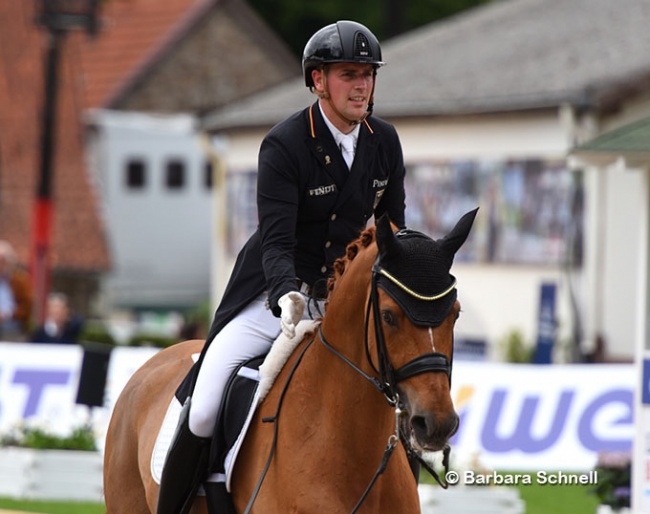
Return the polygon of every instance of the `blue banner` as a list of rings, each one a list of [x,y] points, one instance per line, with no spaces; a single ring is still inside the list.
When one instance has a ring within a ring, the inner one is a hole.
[[[537,364],[550,364],[552,361],[552,353],[555,341],[556,325],[555,311],[556,301],[556,285],[553,283],[543,283],[541,287],[538,321],[538,332],[536,349],[533,362]]]

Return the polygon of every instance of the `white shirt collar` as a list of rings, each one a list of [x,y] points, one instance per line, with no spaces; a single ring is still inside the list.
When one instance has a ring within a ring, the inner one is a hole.
[[[355,150],[360,128],[360,126],[358,123],[355,127],[349,134],[345,134],[338,129],[334,125],[328,118],[323,111],[319,101],[318,105],[323,118],[326,124],[330,130],[338,146],[340,145],[342,140],[345,138],[351,139],[353,142],[353,147]]]

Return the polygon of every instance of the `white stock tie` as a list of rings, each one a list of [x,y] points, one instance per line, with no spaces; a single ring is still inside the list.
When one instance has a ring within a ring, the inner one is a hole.
[[[340,148],[345,161],[346,161],[348,168],[351,169],[354,158],[354,142],[352,138],[348,137],[342,137],[340,143]]]

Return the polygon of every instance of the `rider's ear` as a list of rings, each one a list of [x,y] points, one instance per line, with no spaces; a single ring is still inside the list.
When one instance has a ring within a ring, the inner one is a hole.
[[[387,213],[384,213],[379,219],[376,224],[376,238],[379,251],[379,257],[381,258],[389,255],[395,246],[396,240],[390,219]]]
[[[319,93],[323,93],[324,91],[323,82],[324,68],[316,68],[311,71],[311,76],[315,91]]]

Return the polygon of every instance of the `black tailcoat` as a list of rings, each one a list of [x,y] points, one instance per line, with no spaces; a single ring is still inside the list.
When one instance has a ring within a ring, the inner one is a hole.
[[[331,132],[324,121],[319,107],[316,103],[273,127],[263,140],[259,154],[257,190],[258,228],[239,253],[232,274],[214,318],[208,337],[208,344],[222,328],[256,297],[266,289],[271,309],[276,316],[281,315],[277,300],[284,294],[297,289],[297,278],[311,285],[321,279],[327,279],[331,273],[334,260],[344,255],[346,246],[359,235],[373,215],[377,218],[386,212],[397,226],[403,227],[405,205],[404,176],[405,172],[400,141],[393,126],[374,116],[361,123],[352,170],[348,169]]]

